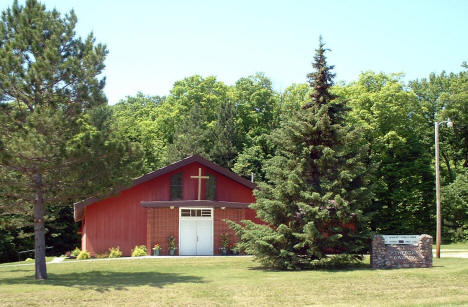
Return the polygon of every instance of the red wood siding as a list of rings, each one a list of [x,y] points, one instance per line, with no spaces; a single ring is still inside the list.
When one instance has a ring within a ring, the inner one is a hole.
[[[86,207],[83,222],[82,249],[88,250],[92,255],[105,252],[111,247],[119,246],[125,256],[129,256],[134,245],[147,245],[148,248],[158,241],[167,253],[165,246],[169,232],[176,232],[178,237],[178,208],[173,209],[169,213],[153,214],[150,208],[144,208],[140,206],[140,201],[147,201],[170,200],[170,176],[181,171],[183,175],[183,200],[196,200],[198,191],[198,179],[193,179],[189,176],[198,175],[198,168],[202,168],[202,176],[211,174],[216,176],[217,194],[216,200],[236,202],[256,202],[251,189],[204,166],[198,162],[194,162],[178,169],[123,191],[119,195],[99,201]],[[252,209],[226,209],[228,216],[234,220],[241,215],[230,210],[241,210],[243,217],[253,218]],[[219,223],[214,233],[215,253],[218,252],[219,235],[227,228]],[[204,189],[206,180],[202,180],[202,199],[206,198]],[[150,225],[161,225],[152,230],[146,227]],[[168,218],[167,222],[163,222],[164,216]],[[173,213],[177,217],[174,221]]]
[[[147,199],[169,199],[169,181],[168,177],[164,175],[156,179],[131,188],[122,192],[118,195],[98,202],[91,205],[86,208],[84,221],[86,226],[84,234],[85,240],[82,245],[83,249],[88,250],[92,255],[105,252],[111,247],[119,246],[125,256],[129,256],[133,248],[137,245],[146,245],[146,236],[147,214],[146,209],[140,206],[140,201]],[[156,184],[159,188],[154,188]]]
[[[245,218],[246,220],[250,220],[254,222],[254,223],[261,224],[267,224],[267,223],[257,217],[256,211],[252,209],[248,208],[247,207],[245,214]]]

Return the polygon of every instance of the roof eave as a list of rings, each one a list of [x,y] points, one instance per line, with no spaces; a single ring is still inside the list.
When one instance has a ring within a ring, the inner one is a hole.
[[[219,201],[211,200],[179,200],[177,201],[144,201],[140,202],[140,206],[148,208],[167,208],[171,207],[175,208],[186,207],[196,207],[219,208],[248,208],[250,205],[250,203],[238,202]]]
[[[191,163],[197,162],[233,180],[234,181],[251,189],[257,188],[256,184],[227,169],[207,160],[199,155],[193,155],[162,168],[134,179],[132,185],[125,188],[121,188],[117,190],[117,193],[133,187],[151,180],[160,176],[166,174]],[[81,201],[74,204],[74,218],[76,222],[81,221],[83,217],[84,210],[80,210],[102,199],[109,197],[109,194],[104,197],[100,198],[94,196]]]

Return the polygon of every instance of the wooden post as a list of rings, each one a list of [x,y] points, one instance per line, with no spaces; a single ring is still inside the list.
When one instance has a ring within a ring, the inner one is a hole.
[[[436,238],[436,258],[440,258],[441,231],[441,225],[442,227],[441,218],[441,214],[440,191],[440,173],[439,166],[440,168],[439,155],[439,123],[435,121],[435,162],[436,184],[436,213],[437,217]]]

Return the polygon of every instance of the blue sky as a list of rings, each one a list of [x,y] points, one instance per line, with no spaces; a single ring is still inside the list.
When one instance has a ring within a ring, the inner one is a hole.
[[[349,82],[357,79],[361,72],[371,70],[378,72],[404,72],[407,80],[426,77],[429,73],[442,71],[459,72],[462,61],[468,61],[468,1],[461,0],[419,1],[273,1],[227,1],[220,0],[198,1],[51,0],[41,0],[49,9],[55,8],[62,12],[74,9],[78,17],[77,33],[82,37],[92,31],[99,42],[105,43],[110,51],[106,61],[105,75],[107,79],[105,91],[110,103],[114,104],[126,96],[135,94],[139,91],[149,95],[167,95],[174,82],[194,74],[205,76],[213,75],[227,84],[234,84],[237,79],[262,71],[272,79],[275,89],[282,90],[291,84],[305,82],[307,73],[312,70],[311,63],[320,33],[331,52],[327,55],[329,63],[335,65],[336,80]],[[11,5],[13,1],[3,0],[0,4],[1,11]]]

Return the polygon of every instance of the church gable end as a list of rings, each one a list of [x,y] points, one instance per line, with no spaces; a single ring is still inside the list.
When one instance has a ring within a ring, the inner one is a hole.
[[[91,199],[75,204],[75,219],[84,221],[82,246],[92,253],[103,253],[110,247],[120,246],[125,255],[130,254],[130,250],[136,245],[145,244],[149,251],[157,243],[166,248],[168,236],[174,236],[178,247],[182,243],[182,253],[207,254],[218,254],[218,249],[220,232],[227,232],[225,221],[217,220],[228,212],[230,217],[241,218],[255,215],[248,206],[255,201],[252,191],[255,185],[249,181],[199,156],[192,156],[134,180],[134,185],[121,191],[118,195],[101,200]],[[191,216],[181,215],[182,210],[195,209],[194,213],[206,208],[211,208],[212,216]],[[203,242],[190,241],[204,237]],[[162,254],[167,254],[167,250],[163,249]]]

